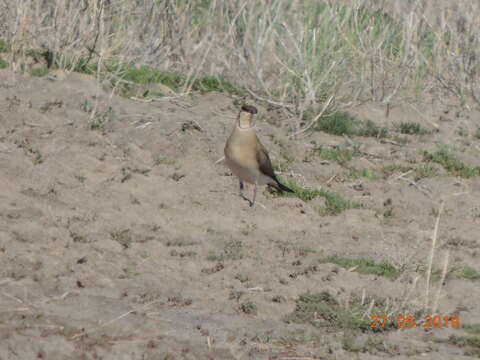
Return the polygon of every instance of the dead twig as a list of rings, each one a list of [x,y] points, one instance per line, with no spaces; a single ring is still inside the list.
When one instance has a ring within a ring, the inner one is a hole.
[[[337,174],[334,174],[328,181],[327,179],[326,185],[329,185],[337,176]]]
[[[442,269],[441,280],[439,283],[437,291],[433,305],[431,314],[433,315],[435,314],[437,310],[442,288],[444,284],[446,277],[448,268],[450,251],[449,253],[448,249],[445,256],[444,265]]]
[[[98,326],[90,330],[85,330],[80,333],[75,335],[70,338],[70,340],[75,340],[82,337],[95,332],[105,327],[110,325],[127,316],[133,313],[144,310],[153,304],[161,302],[160,300],[156,300],[146,304],[139,309],[133,309],[129,311],[124,313],[117,317]]]
[[[380,139],[380,143],[387,144],[389,144],[397,146],[401,146],[401,144],[395,141],[386,139],[382,139],[381,141]]]
[[[305,132],[311,128],[323,115],[333,99],[334,95],[331,95],[328,100],[324,103],[324,105],[322,109],[312,120],[309,124],[296,132],[290,135],[289,137],[294,137],[299,135]]]
[[[427,269],[426,289],[425,294],[425,301],[424,305],[425,309],[428,307],[429,301],[430,284],[432,268],[433,266],[433,262],[437,240],[438,231],[440,222],[440,218],[444,208],[445,202],[446,201],[442,200],[440,205],[435,223],[434,230],[432,236],[432,240]]]
[[[431,198],[431,194],[426,190],[421,187],[415,182],[407,178],[401,177],[400,177],[397,179],[403,180],[407,182],[411,185],[418,189],[421,192],[428,197]]]
[[[400,179],[401,178],[402,178],[407,175],[413,172],[413,169],[412,169],[408,170],[408,171],[397,176],[393,179],[389,181],[395,181]]]
[[[220,158],[216,161],[215,161],[214,165],[216,165],[221,162],[225,160],[225,156],[223,156]]]
[[[251,90],[250,88],[246,87],[244,88],[249,92],[251,96],[258,100],[266,103],[270,105],[282,108],[290,109],[288,110],[292,111],[295,109],[295,106],[291,104],[287,104],[274,101],[261,97]]]
[[[167,101],[174,100],[185,96],[188,94],[180,94],[176,96],[166,97],[156,98],[152,98],[142,99],[137,97],[133,97],[133,96],[128,99],[139,102],[148,103],[160,101]]]
[[[429,191],[425,189],[424,189],[420,186],[414,181],[410,179],[409,179],[405,177],[414,171],[413,169],[408,170],[408,171],[397,176],[393,179],[389,180],[389,182],[395,181],[398,180],[402,180],[407,182],[411,185],[415,187],[421,192],[428,197],[431,198],[431,195]]]
[[[143,129],[151,125],[153,123],[150,121],[148,122],[147,122],[143,124],[136,126],[137,129]]]

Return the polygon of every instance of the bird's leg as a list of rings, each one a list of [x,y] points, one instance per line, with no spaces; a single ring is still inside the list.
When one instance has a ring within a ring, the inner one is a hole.
[[[254,188],[253,199],[250,204],[251,208],[252,207],[254,206],[257,192],[257,181],[255,181]]]
[[[243,194],[244,186],[244,182],[241,180],[239,180],[240,190],[240,197],[245,200],[249,202],[250,204],[250,206],[252,206],[252,202]]]

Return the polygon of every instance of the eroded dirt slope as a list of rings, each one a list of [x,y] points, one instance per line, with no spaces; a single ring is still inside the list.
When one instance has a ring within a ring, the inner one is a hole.
[[[362,154],[348,161],[348,168],[369,169],[375,176],[356,179],[346,176],[345,166],[322,159],[312,151],[320,145],[342,145],[350,140],[318,132],[304,139],[288,141],[285,122],[275,127],[275,113],[260,107],[259,132],[275,163],[292,160],[280,176],[308,187],[327,189],[349,200],[363,203],[363,208],[347,210],[338,215],[321,216],[326,200],[319,198],[306,202],[296,198],[283,198],[259,192],[259,205],[252,209],[238,197],[238,184],[223,164],[218,162],[238,110],[229,97],[214,93],[148,103],[121,98],[100,89],[93,78],[80,74],[55,73],[46,78],[22,77],[2,69],[0,81],[0,359],[285,359],[292,358],[353,359],[412,358],[433,359],[470,358],[467,349],[438,341],[463,332],[452,329],[413,329],[353,335],[353,347],[345,346],[345,332],[282,321],[294,310],[299,294],[328,291],[346,304],[352,296],[378,296],[400,305],[404,300],[411,314],[426,303],[424,274],[431,248],[431,238],[441,201],[445,198],[434,261],[434,269],[441,269],[449,251],[449,269],[468,265],[479,270],[478,233],[480,218],[479,177],[467,179],[450,175],[438,164],[440,175],[416,179],[405,167],[422,163],[421,150],[436,151],[439,143],[448,144],[465,163],[478,166],[479,140],[475,137],[477,113],[437,104],[416,108],[393,108],[387,120],[383,109],[370,105],[354,110],[357,116],[388,126],[401,121],[414,121],[432,131],[425,135],[410,135],[406,144],[364,136],[353,139]],[[432,280],[429,305],[437,300],[439,314],[460,314],[463,323],[480,323],[480,282],[453,275],[448,277],[437,298],[438,280]],[[364,257],[393,264],[402,274],[395,278],[363,274],[318,260],[334,254],[352,258]],[[385,167],[394,165],[399,169],[385,174]],[[456,246],[451,239],[463,239]]]

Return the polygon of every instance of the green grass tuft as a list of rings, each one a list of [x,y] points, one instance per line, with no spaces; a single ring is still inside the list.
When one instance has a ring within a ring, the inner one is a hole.
[[[32,69],[30,73],[32,76],[39,77],[43,77],[49,74],[49,69],[45,67],[43,67],[41,68]]]
[[[412,135],[416,134],[420,135],[427,134],[430,132],[424,128],[421,124],[413,122],[400,122],[396,127],[400,133],[408,135]]]
[[[465,352],[465,355],[469,355],[480,356],[480,336],[462,336],[452,335],[448,338],[448,342],[454,345],[461,347],[469,347],[472,349]]]
[[[24,149],[25,152],[34,156],[33,160],[33,164],[36,165],[40,164],[44,162],[43,156],[39,149],[38,149],[29,143],[28,139],[24,138],[25,139],[19,139],[15,141],[15,144],[20,148]]]
[[[417,166],[415,169],[415,181],[417,181],[421,179],[435,177],[440,175],[440,170],[436,167],[432,166],[428,164],[424,164]]]
[[[0,39],[0,53],[5,53],[9,51],[9,49],[8,45],[6,41],[2,39]]]
[[[458,176],[465,178],[470,178],[480,176],[480,167],[477,166],[473,167],[467,165],[459,160],[446,145],[441,145],[437,151],[433,153],[429,153],[428,151],[423,151],[424,161],[427,161],[437,163],[443,166],[447,172],[453,175]]]
[[[397,269],[392,265],[387,262],[377,263],[370,259],[363,258],[359,258],[355,259],[335,256],[331,256],[323,259],[319,259],[320,263],[331,263],[336,264],[344,268],[348,269],[353,267],[357,267],[355,271],[361,274],[372,274],[385,277],[394,278],[400,275],[401,271]]]
[[[355,135],[355,118],[347,112],[343,112],[339,111],[327,116],[323,116],[318,120],[314,130],[318,131],[322,131],[331,134],[340,136],[343,135]]]
[[[456,345],[465,346],[470,346],[475,347],[480,349],[480,337],[475,337],[459,336],[451,335],[449,339],[450,342]]]
[[[320,147],[313,150],[323,159],[337,162],[341,165],[343,165],[354,158],[354,157],[359,155],[356,151],[338,147],[330,147],[320,146]]]
[[[217,92],[221,92],[233,95],[243,95],[244,92],[238,87],[227,81],[221,76],[205,76],[194,81],[192,88],[194,90],[200,91],[211,92],[215,91]]]
[[[178,91],[187,86],[188,78],[183,74],[175,72],[162,71],[146,65],[138,66],[132,63],[124,63],[116,61],[105,62],[106,74],[117,74],[116,80],[111,80],[113,86],[119,84],[123,94],[128,94],[131,89],[136,85],[141,85],[158,83],[166,86],[173,91]],[[195,91],[211,92],[214,91],[226,93],[233,95],[242,95],[243,93],[240,87],[233,84],[224,79],[221,75],[218,76],[206,76],[195,79],[190,88]],[[95,67],[87,64],[86,60],[77,64],[76,71],[84,73],[91,74],[96,71]]]
[[[416,166],[407,166],[395,164],[389,164],[382,167],[382,172],[387,176],[391,176],[394,174],[399,174],[406,173],[411,170],[415,180],[416,181],[426,178],[436,177],[437,176],[441,176],[440,170],[436,167],[429,164],[423,164]]]
[[[110,105],[107,110],[102,112],[98,111],[95,113],[95,117],[93,119],[90,123],[90,129],[92,130],[96,130],[102,132],[104,135],[106,132],[108,123],[109,123],[115,119],[115,114],[112,107]]]
[[[350,136],[357,136],[370,137],[383,138],[388,135],[388,131],[387,127],[381,127],[371,120],[362,121],[357,119],[356,117],[347,112],[339,111],[327,116],[322,116],[312,130],[320,131],[339,136],[345,135]],[[308,120],[314,116],[314,111],[306,111],[303,119]]]
[[[411,166],[406,166],[398,164],[386,164],[388,165],[384,165],[383,164],[382,171],[386,176],[390,176],[397,173],[405,173],[414,168]]]
[[[296,302],[296,306],[293,312],[285,317],[284,321],[288,323],[307,323],[319,328],[330,328],[342,330],[356,330],[376,332],[380,332],[394,328],[394,324],[389,322],[383,327],[372,327],[372,321],[370,317],[365,315],[367,312],[371,315],[380,315],[382,307],[381,308],[382,301],[377,299],[373,308],[368,311],[367,308],[370,303],[371,298],[362,303],[360,299],[354,296],[350,299],[348,307],[342,306],[338,300],[327,291],[313,294],[307,293],[299,296]]]
[[[462,267],[461,272],[461,277],[468,280],[480,280],[480,271],[470,266],[466,265]]]
[[[368,120],[359,125],[355,135],[367,137],[384,138],[388,136],[388,131],[387,127],[381,127],[371,120]]]
[[[480,243],[479,243],[474,240],[467,240],[462,238],[458,236],[453,236],[455,237],[451,237],[447,240],[446,245],[450,246],[459,247],[463,247],[472,248],[470,249],[478,248],[480,247]]]
[[[4,69],[8,67],[8,65],[9,65],[7,61],[6,61],[1,58],[0,59],[0,69]]]
[[[244,256],[243,245],[242,241],[238,240],[231,240],[224,245],[223,253],[216,253],[212,251],[207,255],[207,260],[210,261],[222,262],[228,260],[241,260]]]
[[[245,299],[240,305],[240,309],[243,313],[252,315],[256,315],[258,311],[257,309],[257,305],[252,301],[249,299]]]
[[[185,75],[173,72],[163,72],[155,69],[151,67],[145,65],[138,67],[131,65],[118,65],[123,67],[123,79],[130,81],[137,84],[160,83],[169,87],[169,88],[176,89],[183,85],[185,82]]]
[[[152,157],[155,166],[156,165],[157,166],[162,164],[163,165],[175,165],[176,162],[175,159],[165,156],[161,155],[163,154],[155,153],[157,154],[153,154]]]
[[[377,177],[376,175],[372,170],[365,168],[358,170],[359,169],[350,168],[352,169],[348,169],[348,173],[347,175],[349,179],[358,179],[362,178],[370,180],[374,180],[378,178]]]
[[[476,323],[478,324],[468,324],[462,325],[462,329],[471,334],[476,335],[480,335],[480,323]]]
[[[322,189],[306,189],[301,187],[294,182],[290,182],[286,181],[288,182],[283,182],[285,185],[294,191],[294,193],[290,193],[284,192],[283,196],[295,197],[299,198],[304,201],[308,201],[313,199],[317,197],[324,197],[326,201],[325,208],[320,210],[320,215],[337,215],[349,209],[361,208],[363,204],[356,202],[346,200],[339,195]]]
[[[349,209],[354,209],[363,207],[363,204],[356,202],[346,200],[337,194],[326,191],[323,196],[326,200],[326,208],[320,211],[320,215],[337,215]]]

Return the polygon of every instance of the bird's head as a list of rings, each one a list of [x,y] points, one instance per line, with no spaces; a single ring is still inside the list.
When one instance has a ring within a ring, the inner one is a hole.
[[[238,127],[242,129],[246,129],[251,128],[255,125],[254,116],[257,112],[257,108],[251,105],[243,105],[239,114],[238,119]]]

